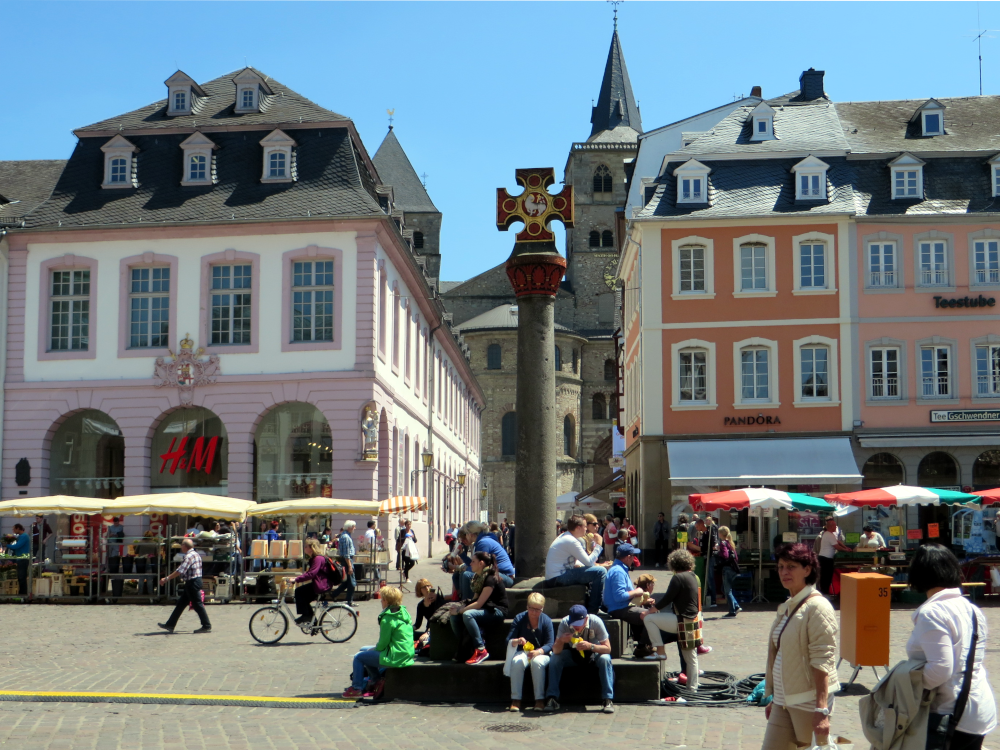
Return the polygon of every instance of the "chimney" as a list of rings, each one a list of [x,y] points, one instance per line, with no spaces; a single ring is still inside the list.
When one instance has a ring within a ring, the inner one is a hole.
[[[750,97],[755,97],[762,98],[762,90],[760,85],[751,87]]]
[[[823,82],[825,71],[818,71],[811,68],[802,73],[799,80],[800,84],[800,98],[804,100],[813,100],[825,97],[824,84]]]

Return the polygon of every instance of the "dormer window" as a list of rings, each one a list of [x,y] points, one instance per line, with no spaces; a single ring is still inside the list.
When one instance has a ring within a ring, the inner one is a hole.
[[[180,144],[184,154],[183,160],[184,170],[181,182],[181,186],[202,186],[214,184],[215,180],[214,158],[213,153],[218,147],[207,137],[203,133],[195,132]]]
[[[892,198],[899,200],[923,200],[922,166],[926,163],[908,153],[904,153],[889,164],[891,171]]]
[[[261,94],[273,94],[267,83],[257,72],[250,68],[246,68],[237,75],[233,80],[236,87],[236,94],[234,110],[238,114],[245,114],[259,112],[261,107]]]
[[[914,112],[911,122],[919,117],[921,126],[921,135],[927,137],[941,135],[945,134],[944,123],[944,114],[945,106],[934,99],[929,99]]]
[[[184,91],[175,91],[173,97],[173,110],[176,112],[184,112],[188,111],[188,92]]]
[[[167,116],[189,115],[193,113],[199,97],[206,97],[205,93],[195,81],[181,71],[178,71],[165,81],[165,85],[168,87]]]
[[[677,178],[677,204],[704,204],[708,202],[708,177],[710,170],[708,166],[694,159],[691,159],[673,171],[673,175]]]
[[[987,162],[990,166],[991,186],[991,195],[994,197],[1000,197],[1000,154],[999,154]]]
[[[796,190],[796,200],[825,200],[827,196],[827,174],[828,164],[811,155],[791,168],[795,176]]]
[[[120,135],[117,135],[101,148],[105,155],[105,164],[103,188],[132,188],[137,186],[134,157],[138,150],[132,143]]]
[[[256,109],[255,91],[251,88],[243,88],[240,92],[240,109],[247,110]]]
[[[294,153],[295,141],[279,129],[274,131],[259,142],[263,148],[263,171],[261,181],[266,183],[281,182],[293,182],[296,178],[296,172],[294,160]]]
[[[751,119],[752,127],[750,140],[754,142],[775,139],[773,124],[774,116],[774,109],[764,102],[760,102],[751,112]]]

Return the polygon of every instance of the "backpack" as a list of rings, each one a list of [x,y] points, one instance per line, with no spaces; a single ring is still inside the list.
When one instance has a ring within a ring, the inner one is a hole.
[[[326,559],[326,573],[328,581],[331,586],[338,586],[345,580],[346,574],[345,568],[338,560],[328,557]]]

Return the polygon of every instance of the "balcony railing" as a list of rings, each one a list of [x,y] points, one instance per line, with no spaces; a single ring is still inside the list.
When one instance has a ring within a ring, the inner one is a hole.
[[[993,284],[1000,283],[1000,269],[976,269],[976,283],[981,284]]]
[[[874,287],[896,287],[895,272],[893,271],[872,271],[870,274],[869,286]]]
[[[948,272],[942,269],[930,270],[925,269],[921,271],[921,281],[922,285],[946,285],[949,283]]]
[[[890,377],[886,378],[880,377],[874,377],[872,380],[872,397],[877,398],[894,399],[900,396],[897,377]]]
[[[977,395],[982,396],[1000,396],[1000,374],[992,375],[979,375],[977,378]]]
[[[950,396],[950,384],[948,376],[922,377],[922,395],[925,397],[946,396]]]

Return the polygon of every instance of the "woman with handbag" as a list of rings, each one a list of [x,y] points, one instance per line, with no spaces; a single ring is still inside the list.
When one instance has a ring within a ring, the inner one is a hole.
[[[319,542],[315,539],[310,539],[306,541],[304,553],[305,572],[293,579],[292,583],[303,583],[297,587],[294,592],[297,616],[295,623],[300,625],[310,621],[313,616],[312,604],[319,596],[330,589],[327,573],[327,559],[321,552]]]
[[[839,626],[833,606],[814,586],[819,576],[819,565],[816,554],[810,545],[799,543],[779,548],[777,552],[778,576],[791,597],[779,607],[768,638],[768,655],[765,676],[765,697],[772,696],[773,701],[765,707],[767,723],[762,750],[778,750],[828,744],[830,729],[829,717],[833,709],[833,695],[840,687],[836,666]]]
[[[681,672],[687,685],[696,690],[699,684],[698,647],[702,645],[702,618],[699,603],[699,580],[694,572],[695,562],[693,555],[686,550],[679,549],[668,555],[667,564],[673,574],[665,594],[641,616],[655,653],[644,658],[651,660],[666,660],[666,655],[662,632],[677,634],[681,665]]]
[[[736,549],[731,537],[730,529],[724,525],[718,528],[719,545],[718,560],[722,573],[724,594],[729,607],[728,617],[736,617],[742,610],[732,592],[733,581],[741,572]]]
[[[910,564],[908,581],[911,588],[928,596],[912,615],[914,627],[906,646],[907,659],[924,661],[923,688],[936,691],[930,706],[926,747],[930,750],[980,750],[985,735],[997,726],[996,705],[983,662],[988,634],[986,619],[981,610],[963,597],[961,587],[961,568],[958,560],[950,550],[940,544],[929,544],[918,547]]]
[[[402,566],[404,579],[406,583],[410,583],[409,575],[410,571],[416,564],[419,559],[419,554],[416,547],[417,539],[415,534],[412,529],[412,521],[406,519],[404,528],[400,533],[400,539],[399,544],[402,557]]]

